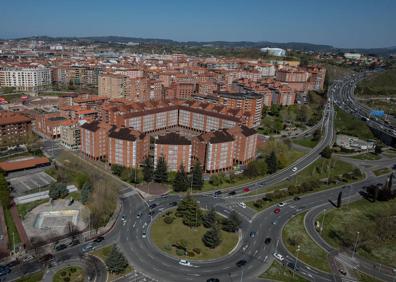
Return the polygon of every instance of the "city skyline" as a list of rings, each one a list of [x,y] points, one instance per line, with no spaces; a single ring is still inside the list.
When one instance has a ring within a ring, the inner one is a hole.
[[[131,3],[124,1],[118,1],[118,5],[101,1],[85,1],[81,3],[74,1],[56,3],[45,1],[31,3],[11,2],[3,4],[3,15],[0,20],[0,38],[9,39],[34,36],[70,37],[107,36],[113,35],[130,37],[168,39],[179,41],[239,41],[302,42],[329,45],[340,48],[379,48],[396,46],[396,42],[392,33],[396,26],[392,15],[396,8],[396,3],[386,0],[378,1],[374,3],[353,1],[342,3],[338,1],[330,3],[318,3],[310,0],[303,3],[291,1],[280,3],[272,1],[263,2],[254,0],[244,1],[218,1],[214,3],[205,0],[198,3],[187,3],[180,1],[167,2],[151,1],[144,3]],[[19,16],[15,17],[16,12]]]

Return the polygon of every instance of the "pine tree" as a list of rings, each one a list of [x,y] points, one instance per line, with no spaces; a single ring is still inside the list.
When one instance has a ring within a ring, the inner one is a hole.
[[[216,223],[216,213],[214,209],[212,207],[207,214],[203,216],[202,221],[203,224],[205,228],[209,228],[214,226]]]
[[[278,162],[277,157],[274,151],[271,152],[271,153],[266,159],[267,166],[268,172],[269,173],[271,174],[276,172],[278,169]]]
[[[193,169],[192,182],[192,186],[193,188],[198,190],[202,189],[204,183],[203,178],[202,172],[202,168],[200,163],[199,160],[197,160],[194,165]]]
[[[240,227],[241,221],[239,217],[235,211],[232,211],[229,217],[223,220],[222,225],[222,229],[227,232],[234,232],[238,231],[239,227]]]
[[[321,155],[324,158],[330,159],[332,154],[332,150],[331,149],[329,146],[327,146],[322,150]]]
[[[177,173],[173,183],[173,188],[175,192],[178,192],[187,191],[187,190],[189,186],[189,180],[185,171],[184,168],[183,164],[181,164],[178,172]]]
[[[128,262],[127,261],[123,255],[118,249],[116,245],[113,245],[113,247],[110,253],[106,259],[105,262],[109,272],[114,273],[120,273],[125,270],[128,266]]]
[[[156,182],[163,183],[167,182],[168,178],[167,165],[165,160],[163,156],[162,156],[158,159],[157,164],[157,166],[154,172],[154,179]]]
[[[153,167],[153,163],[150,157],[148,155],[144,161],[143,166],[143,175],[144,181],[149,182],[151,182],[153,177],[154,168]]]
[[[90,185],[89,181],[86,181],[83,185],[81,191],[81,200],[82,204],[86,204],[88,201],[92,188],[91,183]]]
[[[217,227],[213,227],[209,230],[203,235],[202,240],[205,245],[206,246],[213,249],[214,248],[216,248],[221,242],[220,232],[219,231]]]
[[[183,218],[183,224],[184,224],[190,227],[196,227],[200,226],[202,219],[202,214],[201,210],[196,201],[189,196],[186,197],[186,198],[181,201],[178,205],[177,212],[176,210],[176,215]]]

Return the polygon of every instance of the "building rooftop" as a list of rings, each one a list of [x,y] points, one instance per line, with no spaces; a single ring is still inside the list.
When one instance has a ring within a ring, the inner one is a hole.
[[[0,125],[4,125],[18,123],[22,123],[31,122],[31,119],[28,117],[20,113],[13,112],[7,111],[0,111]]]
[[[180,145],[191,145],[191,141],[187,139],[187,138],[176,133],[172,132],[165,135],[161,136],[158,137],[155,142],[157,144],[161,144]]]

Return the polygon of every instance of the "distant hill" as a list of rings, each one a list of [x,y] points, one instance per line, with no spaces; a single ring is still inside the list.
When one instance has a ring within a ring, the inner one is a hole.
[[[58,42],[76,41],[98,43],[126,43],[131,42],[143,44],[150,44],[174,46],[187,47],[200,47],[235,48],[252,48],[275,47],[286,49],[290,49],[302,51],[325,52],[356,52],[365,54],[386,55],[396,54],[396,46],[385,48],[337,48],[330,45],[324,45],[299,42],[294,42],[280,43],[265,41],[254,42],[252,41],[189,41],[183,42],[167,39],[138,38],[136,37],[112,36],[75,37],[60,37],[38,36],[34,36],[32,37],[18,38],[13,40],[38,40]]]

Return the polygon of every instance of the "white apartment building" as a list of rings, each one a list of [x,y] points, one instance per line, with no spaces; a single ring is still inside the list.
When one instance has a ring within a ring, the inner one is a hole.
[[[46,88],[51,85],[51,72],[49,68],[43,67],[38,67],[34,68],[8,68],[0,69],[0,87],[13,87],[20,91],[35,92]]]

